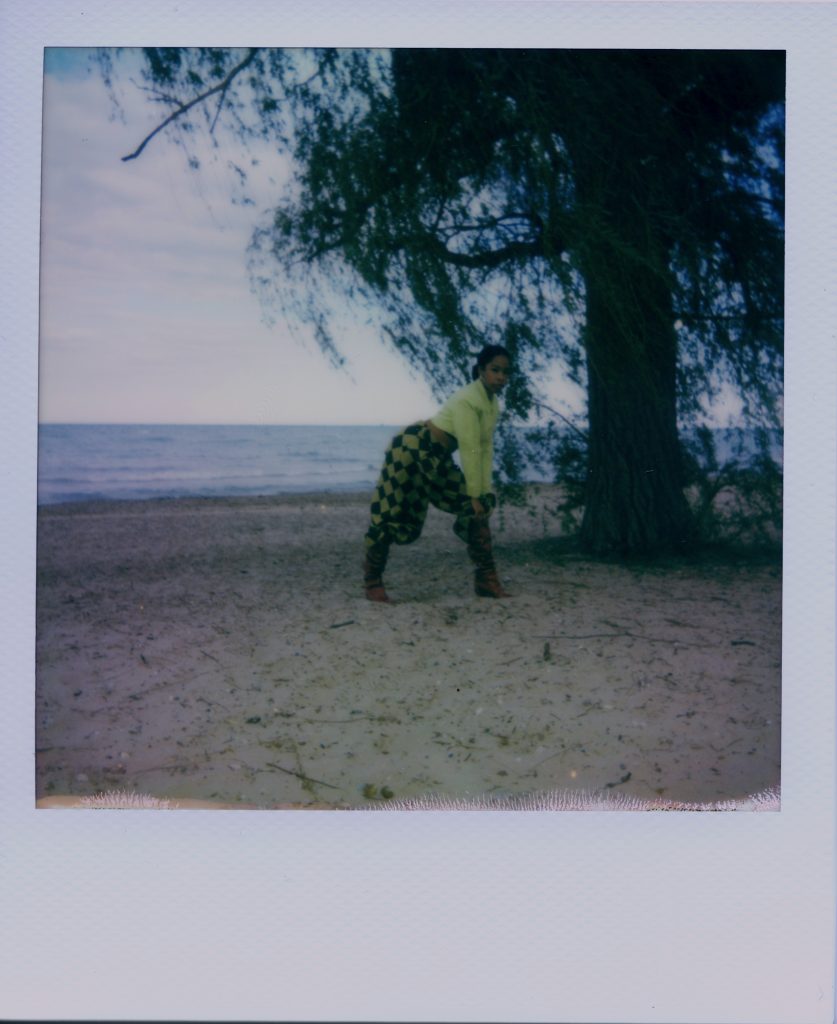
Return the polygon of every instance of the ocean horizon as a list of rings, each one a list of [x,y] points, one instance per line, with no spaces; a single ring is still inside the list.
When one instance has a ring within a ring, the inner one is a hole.
[[[140,424],[49,424],[39,426],[38,451],[38,505],[94,500],[133,500],[159,498],[252,496],[337,491],[362,491],[374,487],[385,447],[398,428],[390,425],[361,426]]]
[[[41,423],[38,434],[38,505],[46,505],[95,500],[137,500],[186,497],[248,497],[325,492],[361,492],[373,490],[386,446],[402,425],[311,425],[73,424]],[[530,469],[525,478],[529,482],[545,482],[548,478]]]

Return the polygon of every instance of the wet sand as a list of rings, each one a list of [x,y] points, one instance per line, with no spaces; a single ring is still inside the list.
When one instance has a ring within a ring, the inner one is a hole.
[[[37,797],[48,807],[115,790],[184,803],[304,808],[405,806],[410,801],[500,800],[556,791],[693,803],[740,800],[780,785],[781,576],[779,562],[757,559],[671,562],[654,566],[593,561],[561,545],[550,509],[556,493],[542,487],[529,508],[504,508],[494,519],[496,559],[512,600],[492,601],[474,596],[466,551],[450,530],[451,518],[432,510],[420,542],[394,550],[386,580],[393,605],[366,602],[359,579],[367,495],[85,503],[39,509],[37,567]]]

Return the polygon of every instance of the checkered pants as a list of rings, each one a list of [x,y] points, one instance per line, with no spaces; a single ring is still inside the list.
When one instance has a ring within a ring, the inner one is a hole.
[[[387,449],[371,506],[371,522],[366,535],[366,546],[392,543],[403,545],[416,541],[422,532],[429,504],[455,516],[453,528],[457,536],[467,543],[470,524],[475,517],[471,499],[467,494],[464,476],[445,447],[434,441],[428,427],[421,423],[410,426],[393,438]],[[494,495],[483,495],[479,500],[488,511],[494,507]]]

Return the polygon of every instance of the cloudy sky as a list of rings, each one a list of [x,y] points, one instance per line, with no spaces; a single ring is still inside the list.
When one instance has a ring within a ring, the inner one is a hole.
[[[203,159],[199,173],[187,170],[183,151],[159,135],[138,160],[122,163],[162,116],[135,87],[130,53],[119,75],[122,116],[116,116],[110,97],[83,49],[50,48],[45,51],[43,139],[39,418],[41,422],[358,423],[400,424],[431,415],[437,405],[426,382],[411,373],[403,359],[385,348],[380,336],[357,319],[347,318],[340,342],[348,363],[343,371],[333,368],[302,329],[280,320],[269,327],[246,276],[245,251],[258,216],[269,207],[287,167],[271,153],[264,153],[264,176],[256,186],[256,207],[236,206],[231,201],[233,182],[223,153],[217,161]],[[551,387],[548,397],[569,412],[559,388]]]
[[[253,207],[233,203],[236,181],[226,162],[243,158],[239,148],[212,152],[207,139],[192,143],[202,165],[198,172],[189,171],[183,150],[161,133],[134,161],[122,162],[168,112],[148,102],[138,85],[139,51],[127,50],[117,64],[118,111],[86,49],[49,47],[44,50],[38,420],[45,423],[236,423],[401,424],[431,415],[438,406],[427,383],[385,345],[380,333],[364,324],[362,309],[347,314],[337,333],[346,364],[341,371],[330,365],[304,327],[279,318],[270,325],[247,277],[246,250],[254,228],[273,205],[290,168],[268,146],[258,153],[259,169],[248,168]],[[566,415],[584,410],[583,394],[562,379],[557,365],[548,379],[537,382],[551,407]],[[741,403],[727,396],[718,409],[719,422],[737,418]]]

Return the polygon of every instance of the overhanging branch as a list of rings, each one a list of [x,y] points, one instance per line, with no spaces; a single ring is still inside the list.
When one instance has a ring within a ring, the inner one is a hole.
[[[187,103],[181,105],[168,117],[143,139],[135,151],[121,158],[123,163],[138,158],[149,142],[169,125],[190,110],[218,92],[222,92],[221,103],[223,103],[223,96],[234,78],[252,62],[259,48],[251,48],[245,58],[237,66],[233,68],[225,78],[215,86],[196,97]],[[216,113],[215,122],[220,112],[220,103],[219,109]]]
[[[537,407],[545,410],[555,416],[559,418],[582,439],[587,443],[587,435],[574,424],[563,414],[541,401],[534,399],[533,404]]]
[[[427,234],[396,240],[396,248],[420,247],[449,264],[470,269],[493,269],[512,259],[519,258],[532,258],[545,255],[541,239],[526,242],[516,241],[495,249],[487,249],[470,253],[460,253],[449,250],[445,244],[435,236]]]

